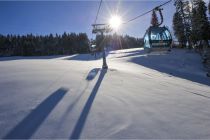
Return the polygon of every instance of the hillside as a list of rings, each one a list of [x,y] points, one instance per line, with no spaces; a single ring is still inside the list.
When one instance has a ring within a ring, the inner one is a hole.
[[[8,57],[0,58],[0,113],[0,138],[106,138],[176,138],[201,139],[210,138],[210,79],[207,77],[198,54],[184,50],[174,49],[169,53],[157,53],[145,54],[142,49],[129,49],[109,52],[107,59],[109,70],[101,70],[102,59],[95,59],[89,54],[65,56],[25,57]]]

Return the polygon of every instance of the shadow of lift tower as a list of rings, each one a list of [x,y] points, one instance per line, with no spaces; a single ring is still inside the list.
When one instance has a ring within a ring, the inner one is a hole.
[[[92,24],[93,28],[92,33],[96,34],[99,33],[101,34],[102,38],[104,38],[104,33],[108,33],[112,31],[112,30],[108,24]],[[102,45],[103,59],[103,63],[102,68],[104,69],[108,69],[108,66],[106,62],[106,57],[105,52],[104,45]]]

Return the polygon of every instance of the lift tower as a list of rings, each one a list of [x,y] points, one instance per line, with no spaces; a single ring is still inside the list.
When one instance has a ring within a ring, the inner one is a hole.
[[[104,38],[104,33],[108,33],[112,31],[112,30],[108,24],[92,24],[93,28],[92,33],[96,34],[99,33],[101,34],[102,38]],[[103,59],[103,63],[102,68],[104,69],[108,69],[108,66],[106,62],[106,56],[104,47],[106,46],[102,45]]]

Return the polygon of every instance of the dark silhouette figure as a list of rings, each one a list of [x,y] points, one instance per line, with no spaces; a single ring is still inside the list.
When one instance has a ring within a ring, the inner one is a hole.
[[[4,137],[3,139],[29,139],[36,131],[42,123],[47,117],[53,109],[63,97],[68,90],[64,88],[60,88],[51,95],[46,99],[33,111],[25,118]]]
[[[76,124],[70,137],[70,139],[79,139],[84,126],[88,115],[94,100],[99,88],[104,77],[107,71],[106,69],[102,69],[98,79],[88,99],[86,103],[78,120]]]

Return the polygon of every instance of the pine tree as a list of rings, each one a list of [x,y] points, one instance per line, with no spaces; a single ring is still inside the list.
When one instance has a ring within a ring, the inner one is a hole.
[[[194,5],[192,17],[192,29],[193,39],[195,42],[204,40],[208,45],[209,31],[209,24],[208,19],[206,14],[207,8],[205,5],[205,2],[202,0],[193,0],[193,5]]]
[[[186,38],[184,30],[184,26],[182,17],[181,17],[180,13],[176,12],[173,17],[173,25],[174,33],[181,45],[181,47],[185,47],[187,41]]]
[[[210,14],[210,0],[208,6],[209,16]]]
[[[89,41],[88,37],[86,33],[79,33],[78,37],[79,41],[78,39],[79,43],[79,53],[84,53],[88,52],[89,48]]]
[[[191,14],[190,10],[189,1],[177,0],[175,0],[175,3],[174,4],[176,8],[176,12],[174,16],[174,18],[175,18],[179,19],[178,24],[184,29],[179,29],[175,27],[178,25],[174,25],[175,28],[173,28],[178,30],[174,32],[176,32],[176,36],[180,36],[179,37],[178,41],[180,38],[181,37],[182,38],[180,43],[185,46],[186,46],[187,42],[190,49],[191,47],[191,38],[190,40],[191,32]],[[179,31],[183,30],[182,31],[182,32]],[[182,36],[184,35],[185,37]],[[176,22],[175,20],[174,22]],[[182,25],[181,23],[182,21]],[[178,35],[179,34],[181,35]],[[184,41],[185,40],[187,41]],[[184,43],[186,44],[183,44]]]
[[[192,36],[191,38],[192,34],[192,7],[190,5],[189,1],[185,1],[184,4],[184,10],[183,8],[184,12],[185,27],[185,31],[187,42],[188,40],[188,48],[191,49],[192,47]]]
[[[208,6],[209,19],[209,35],[208,40],[210,40],[210,0]]]

